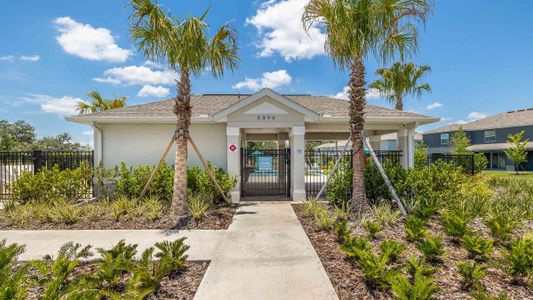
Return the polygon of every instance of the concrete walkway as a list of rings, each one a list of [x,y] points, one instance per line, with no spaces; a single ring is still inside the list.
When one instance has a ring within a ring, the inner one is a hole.
[[[195,299],[337,299],[334,289],[316,253],[299,222],[292,208],[288,202],[260,202],[256,203],[243,203],[237,211],[236,217],[218,246],[215,254],[196,294]]]
[[[0,231],[0,240],[7,239],[7,243],[16,243],[26,245],[26,251],[18,257],[21,260],[39,259],[48,254],[55,256],[57,252],[64,243],[71,241],[83,245],[91,245],[95,248],[110,248],[123,239],[128,243],[137,244],[139,253],[152,246],[157,242],[165,240],[174,240],[183,237],[187,237],[186,243],[190,248],[187,253],[190,260],[210,260],[215,254],[217,250],[216,247],[224,235],[225,231],[198,230],[167,231],[157,230],[44,230],[40,231],[32,230],[28,231],[22,230],[11,230],[7,231]]]
[[[212,231],[207,230],[175,231],[147,230],[62,230],[24,231],[20,230],[0,231],[0,240],[7,239],[8,243],[26,244],[26,252],[19,257],[20,260],[38,259],[47,254],[55,255],[64,243],[71,241],[95,247],[110,248],[123,238],[128,243],[138,244],[139,252],[163,240],[173,240],[185,236],[190,247],[188,254],[190,260],[212,260],[196,294],[194,299],[230,299],[234,300],[247,299],[338,299],[331,283],[315,251],[299,222],[289,202],[249,202],[241,204],[228,230]]]

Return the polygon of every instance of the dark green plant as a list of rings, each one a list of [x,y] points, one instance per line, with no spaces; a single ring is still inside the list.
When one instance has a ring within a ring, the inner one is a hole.
[[[413,275],[411,282],[404,274],[398,274],[393,277],[389,280],[391,287],[392,292],[396,299],[407,300],[420,300],[433,299],[433,295],[438,291],[439,291],[439,287],[433,282],[433,278],[429,276],[424,275],[418,272]]]
[[[80,258],[86,258],[92,255],[90,251],[91,246],[87,246],[82,248],[80,244],[76,244],[69,242],[62,246],[58,253],[56,260],[48,255],[42,260],[38,260],[31,262],[42,275],[37,282],[44,290],[41,299],[46,300],[53,300],[71,297],[75,299],[81,299],[88,298],[89,295],[94,295],[94,290],[84,284],[85,282],[81,276],[71,276],[73,271],[80,264]]]
[[[513,277],[515,281],[524,283],[528,282],[531,276],[533,276],[533,240],[528,238],[522,237],[512,242],[505,256],[505,263],[507,266],[507,270],[509,274]]]
[[[374,162],[371,159],[368,164],[365,166],[364,173],[366,193],[369,203],[374,204],[378,204],[381,200],[385,199],[387,200],[392,199],[388,188],[382,176]],[[401,187],[407,176],[408,171],[399,164],[391,161],[386,161],[382,166],[390,181],[395,188]]]
[[[423,253],[426,259],[431,262],[436,262],[440,261],[440,258],[445,252],[444,246],[442,242],[442,238],[434,236],[426,236],[425,238],[416,242],[416,246],[419,251]]]
[[[489,254],[493,251],[493,240],[488,240],[482,237],[479,233],[475,232],[476,233],[471,233],[464,235],[461,241],[463,246],[469,253],[471,257],[475,259],[482,260],[486,259]]]
[[[357,250],[358,254],[357,253],[358,258],[357,263],[362,269],[363,277],[366,283],[370,286],[376,288],[384,288],[388,287],[390,279],[398,273],[398,271],[388,266],[389,261],[389,257],[383,254],[381,255],[376,254],[370,249],[365,249],[363,250]]]
[[[160,251],[155,254],[155,257],[159,259],[159,262],[157,268],[160,275],[165,276],[171,273],[179,270],[184,267],[188,257],[189,256],[185,254],[190,247],[187,245],[185,243],[186,238],[184,237],[173,241],[169,241],[159,242],[155,244],[155,248]]]
[[[206,195],[210,195],[212,201],[215,203],[220,199],[221,199],[221,195],[219,195],[213,182],[210,178],[205,170],[197,166],[187,168],[187,188],[193,193],[205,193]],[[212,165],[212,163],[208,161],[208,165],[211,171],[215,177],[219,185],[225,194],[228,194],[231,189],[236,185],[237,181],[237,176],[231,176],[222,169]]]
[[[380,249],[384,255],[388,256],[391,261],[397,261],[400,256],[405,249],[406,247],[405,245],[399,242],[392,240],[385,240],[379,245]]]
[[[27,291],[27,286],[25,278],[28,269],[28,265],[26,264],[15,270],[15,266],[18,256],[25,251],[25,246],[21,246],[15,243],[7,245],[5,239],[0,241],[0,299],[12,300],[26,299]]]
[[[486,266],[479,264],[475,262],[471,263],[462,262],[458,264],[458,271],[462,278],[462,287],[467,290],[474,288],[481,287],[481,279],[486,276]]]
[[[143,166],[128,166],[122,161],[113,183],[115,185],[117,194],[120,195],[125,196],[130,199],[136,199],[139,197],[155,167],[147,165]],[[164,202],[169,203],[172,197],[173,170],[168,164],[163,163],[160,167],[148,189],[146,195],[156,197]]]
[[[378,232],[382,230],[380,223],[370,220],[366,220],[362,222],[362,224],[364,228],[367,232],[370,238],[375,239]]]
[[[371,246],[369,242],[366,238],[356,237],[351,237],[353,238],[348,238],[344,239],[340,246],[340,250],[353,260],[356,261],[360,258],[359,256],[361,253],[361,251],[371,250]]]
[[[350,162],[348,158],[343,158],[339,164],[335,174],[330,177],[330,181],[325,192],[327,200],[336,206],[340,206],[345,205],[350,203],[351,198],[352,182],[352,178],[353,174],[352,167]],[[325,171],[326,175],[329,175],[333,168],[335,162],[331,162],[330,167]]]
[[[197,222],[206,215],[207,211],[214,205],[212,201],[211,194],[207,194],[206,192],[200,192],[194,193],[189,191],[187,199],[187,207],[193,219]]]
[[[419,240],[425,235],[426,231],[425,227],[427,223],[426,222],[426,221],[412,215],[409,215],[404,221],[404,228],[407,235],[407,239],[410,241],[415,242]]]

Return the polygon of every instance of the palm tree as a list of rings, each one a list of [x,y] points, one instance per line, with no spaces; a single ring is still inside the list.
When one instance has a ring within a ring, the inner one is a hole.
[[[133,39],[146,58],[168,65],[172,69],[179,71],[180,79],[176,81],[177,85],[177,95],[174,99],[174,109],[177,119],[177,129],[174,136],[176,145],[175,164],[175,172],[173,186],[172,211],[180,218],[187,214],[186,203],[186,191],[187,187],[186,178],[187,160],[188,152],[187,147],[191,117],[191,88],[190,75],[199,75],[208,69],[214,77],[221,77],[226,69],[233,71],[237,67],[239,62],[237,42],[237,34],[233,26],[224,23],[210,39],[208,35],[209,25],[204,21],[208,11],[199,17],[191,17],[181,20],[163,11],[159,4],[150,0],[132,0],[128,5],[134,10],[130,18],[131,24],[130,28]]]
[[[431,86],[427,83],[421,83],[419,82],[426,73],[431,71],[430,67],[426,65],[418,66],[412,62],[408,63],[396,62],[389,68],[381,68],[376,71],[376,75],[381,77],[368,86],[379,91],[381,95],[386,97],[389,102],[394,103],[397,110],[403,110],[403,100],[405,96],[410,95],[420,98],[423,92],[431,93]]]
[[[99,92],[95,91],[88,92],[88,97],[92,99],[90,104],[82,101],[79,101],[77,105],[79,113],[82,114],[91,113],[124,107],[126,105],[127,97],[128,96],[116,97],[112,99],[105,99],[101,96]]]
[[[370,56],[384,62],[399,55],[401,59],[416,52],[418,45],[416,22],[425,23],[427,15],[430,11],[432,5],[426,0],[311,0],[304,8],[302,20],[305,29],[309,30],[314,24],[326,32],[325,50],[332,58],[335,67],[350,71],[349,87],[349,122],[352,135],[353,165],[353,180],[352,204],[355,212],[362,212],[369,208],[366,198],[363,174],[364,156],[362,133],[364,126],[364,109],[366,104],[365,93],[365,69],[364,60]]]

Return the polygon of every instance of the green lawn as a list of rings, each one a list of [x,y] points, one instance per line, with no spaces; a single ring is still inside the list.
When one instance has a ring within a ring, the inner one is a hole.
[[[501,177],[517,179],[521,179],[526,180],[533,181],[533,172],[519,172],[517,176],[514,171],[483,171],[482,174],[488,176]]]

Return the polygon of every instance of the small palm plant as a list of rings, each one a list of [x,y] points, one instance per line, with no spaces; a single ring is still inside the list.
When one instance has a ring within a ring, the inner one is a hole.
[[[476,263],[469,263],[463,262],[458,264],[458,271],[462,278],[462,285],[464,289],[469,290],[473,288],[477,287],[481,285],[481,279],[486,276],[486,266]]]
[[[27,289],[25,278],[26,273],[28,269],[28,265],[25,265],[17,270],[14,269],[18,256],[25,251],[25,247],[15,244],[6,245],[6,239],[0,241],[0,299],[26,299]]]
[[[82,101],[77,103],[78,110],[80,114],[94,113],[96,112],[108,110],[125,107],[126,106],[127,96],[115,97],[108,99],[103,98],[99,92],[95,91],[91,91],[88,95],[91,100],[90,104]]]

